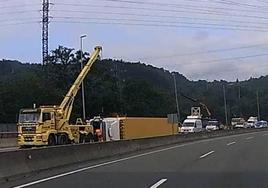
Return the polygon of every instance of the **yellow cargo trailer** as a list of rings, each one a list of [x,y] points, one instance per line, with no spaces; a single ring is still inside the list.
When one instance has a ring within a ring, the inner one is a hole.
[[[168,124],[167,118],[155,118],[135,117],[128,117],[120,119],[122,124],[123,122],[123,139],[133,139],[142,138],[153,137],[170,135],[179,133],[178,132],[178,126],[174,124]]]
[[[101,129],[104,141],[110,141],[126,139],[134,139],[154,137],[171,135],[176,134],[179,132],[177,124],[169,124],[167,118],[162,118],[140,117],[117,117],[105,118],[100,121],[100,117],[98,117],[91,120],[91,125],[93,125],[94,129]]]

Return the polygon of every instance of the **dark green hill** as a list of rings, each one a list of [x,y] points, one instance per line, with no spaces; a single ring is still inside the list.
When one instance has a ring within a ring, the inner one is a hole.
[[[140,63],[132,63],[108,59],[94,63],[91,71],[85,81],[86,105],[88,117],[99,115],[108,115],[112,113],[116,113],[125,114],[129,116],[151,116],[164,117],[169,113],[175,113],[176,109],[174,93],[174,85],[172,73],[162,68],[158,68]],[[68,58],[60,56],[59,52],[53,51],[48,65],[44,66],[36,64],[23,64],[17,61],[4,60],[0,61],[0,122],[16,122],[18,112],[20,108],[31,107],[33,103],[40,104],[59,104],[79,72],[80,66],[78,62],[79,57],[78,52],[71,51]],[[229,118],[235,116],[242,116],[246,118],[250,116],[256,116],[257,112],[256,91],[259,91],[262,119],[268,119],[268,76],[252,79],[246,81],[229,83],[224,81],[216,81],[212,82],[202,81],[190,81],[182,75],[174,72],[176,79],[178,90],[186,95],[200,100],[208,106],[214,117],[224,121],[223,85],[225,85],[226,90],[228,113]],[[179,101],[182,117],[185,118],[190,112],[190,107],[198,105],[180,96]],[[77,94],[72,119],[80,117],[81,107],[81,93]],[[68,49],[60,47],[64,50]]]

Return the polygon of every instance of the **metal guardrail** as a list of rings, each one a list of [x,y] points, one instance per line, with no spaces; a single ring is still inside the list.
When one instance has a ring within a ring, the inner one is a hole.
[[[5,138],[16,138],[18,136],[18,132],[0,132],[0,139]]]
[[[16,138],[18,136],[17,129],[17,125],[14,123],[0,123],[0,139],[7,138]]]

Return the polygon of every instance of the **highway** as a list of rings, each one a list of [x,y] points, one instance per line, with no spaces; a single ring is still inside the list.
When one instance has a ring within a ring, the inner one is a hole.
[[[60,170],[52,170],[11,182],[0,187],[12,187],[21,188],[25,187],[38,188],[56,187],[61,188],[109,187],[135,188],[139,187],[152,188],[184,187],[182,188],[202,187],[206,188],[225,187],[244,187],[268,187],[268,152],[267,148],[268,140],[268,131],[244,134],[198,141],[176,145],[169,146],[123,156],[119,158],[110,159],[84,164],[76,165]]]

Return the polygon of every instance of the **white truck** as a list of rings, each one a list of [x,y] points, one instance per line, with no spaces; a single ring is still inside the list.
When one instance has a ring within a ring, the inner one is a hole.
[[[250,128],[255,128],[257,124],[258,120],[258,118],[256,117],[250,117],[247,121],[247,127]]]
[[[200,107],[192,107],[191,110],[191,115],[186,117],[188,118],[186,119],[185,119],[182,125],[180,132],[183,133],[189,133],[200,132],[204,130],[202,120],[201,111]]]
[[[231,123],[231,124],[234,129],[243,128],[247,128],[247,123],[244,118],[232,118]]]
[[[182,125],[181,129],[181,133],[190,133],[199,132],[203,131],[202,121],[200,117],[198,116],[187,116],[187,119],[185,119]]]

